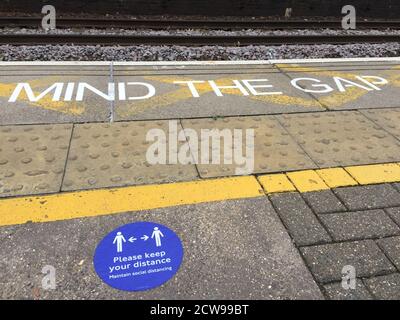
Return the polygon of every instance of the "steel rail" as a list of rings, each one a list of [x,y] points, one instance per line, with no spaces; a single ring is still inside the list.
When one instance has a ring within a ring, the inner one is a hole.
[[[119,45],[123,46],[134,45],[172,45],[195,46],[215,45],[224,46],[270,45],[279,45],[302,44],[306,45],[321,44],[340,44],[363,43],[373,43],[400,42],[400,35],[293,35],[277,36],[273,35],[269,36],[237,36],[183,35],[114,35],[110,34],[100,35],[66,34],[0,34],[0,44],[21,45],[49,45],[64,44],[87,45]]]
[[[192,20],[167,19],[163,20],[159,19],[123,19],[119,20],[115,19],[97,18],[58,18],[56,24],[58,28],[115,28],[138,29],[148,28],[151,29],[189,29],[193,28],[206,29],[220,29],[224,30],[235,29],[268,29],[272,30],[281,29],[316,29],[331,28],[338,29],[342,27],[339,20],[334,21],[330,20],[271,20],[267,21],[259,20]],[[14,27],[37,28],[41,26],[41,17],[0,17],[0,27]],[[400,29],[400,20],[364,21],[357,21],[357,28],[362,29]]]

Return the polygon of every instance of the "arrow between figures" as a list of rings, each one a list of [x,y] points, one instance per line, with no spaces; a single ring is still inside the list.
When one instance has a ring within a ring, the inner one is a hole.
[[[136,238],[132,236],[133,237],[131,237],[127,240],[132,243],[138,239]],[[149,239],[150,238],[146,235],[143,235],[140,239],[144,240],[145,241]]]
[[[138,240],[136,238],[132,237],[131,237],[127,240],[132,243],[136,240]]]

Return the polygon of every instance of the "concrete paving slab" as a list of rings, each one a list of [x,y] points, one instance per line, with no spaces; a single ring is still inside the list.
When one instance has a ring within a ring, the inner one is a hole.
[[[305,199],[308,205],[312,208],[315,213],[320,214],[330,213],[337,212],[346,211],[346,208],[334,194],[331,190],[323,190],[319,191],[308,192],[302,193],[303,198]]]
[[[351,165],[392,162],[400,160],[400,145],[399,141],[358,112],[354,111],[344,112],[314,113],[293,115],[281,115],[276,117],[315,162],[321,167],[333,167]]]
[[[331,238],[312,211],[307,205],[299,193],[289,192],[291,193],[284,193],[271,195],[270,198],[280,217],[289,231],[296,244],[300,246],[325,243],[330,242]]]
[[[377,299],[384,300],[400,300],[400,273],[393,273],[393,274],[376,277],[370,279],[364,280],[367,286]]]
[[[400,108],[394,108],[392,109],[386,109],[384,110],[380,109],[376,109],[360,110],[360,112],[370,119],[375,123],[393,135],[400,140]]]
[[[75,125],[62,190],[68,190],[89,189],[105,187],[110,187],[168,182],[194,180],[198,177],[195,166],[190,164],[173,164],[169,163],[151,164],[147,156],[147,152],[152,144],[146,137],[150,130],[162,131],[167,135],[173,131],[183,130],[178,122],[176,128],[170,128],[168,121],[143,121],[141,122],[127,122],[107,124],[85,124]],[[169,150],[177,150],[183,143],[169,149],[173,142],[162,141],[167,156],[169,156]]]
[[[39,299],[216,299],[324,299],[321,293],[266,197],[254,199],[237,200],[176,207],[116,215],[39,224],[28,224],[0,229],[0,238],[5,238],[0,243],[0,281],[1,285],[0,295],[2,299],[34,298]],[[92,260],[95,247],[103,237],[118,226],[138,221],[152,221],[163,224],[175,231],[182,240],[184,251],[183,263],[175,277],[160,287],[148,291],[138,292],[126,292],[113,289],[101,281],[94,272]],[[56,290],[43,290],[41,286],[43,275],[41,271],[46,264],[56,267]]]
[[[236,146],[234,141],[241,145],[242,155],[245,158],[247,150],[246,147],[254,149],[248,152],[250,157],[254,150],[254,173],[261,173],[276,172],[290,170],[315,168],[317,166],[294,141],[274,117],[262,116],[255,117],[233,117],[221,119],[203,119],[183,120],[182,124],[185,130],[194,129],[199,138],[207,130],[217,129],[221,131],[227,129],[228,134],[226,139],[224,134],[220,134],[223,138],[218,140],[221,144],[220,153],[220,164],[212,164],[212,150],[218,147],[217,143],[209,142],[209,155],[206,159],[208,163],[199,161],[198,168],[201,177],[216,177],[229,175],[242,174],[236,170],[245,166],[240,162],[236,153],[232,153],[230,160],[232,164],[227,163],[229,159],[224,160],[224,144],[227,139],[232,138],[232,147]],[[203,144],[208,138],[204,136],[197,149],[200,161],[203,148],[207,149]],[[254,130],[254,143],[246,138],[248,130]],[[234,132],[241,132],[241,136]],[[190,139],[189,135],[187,134],[188,139]]]
[[[56,192],[60,190],[70,140],[72,132],[72,124],[61,124],[57,125],[37,125],[15,126],[0,126],[0,197]]]
[[[232,69],[222,72],[218,69],[218,73],[209,69],[182,71],[169,71],[163,73],[152,71],[142,75],[136,71],[123,71],[115,72],[114,78],[116,82],[131,83],[146,83],[154,88],[155,94],[148,98],[129,100],[129,98],[145,97],[150,92],[148,86],[135,84],[127,85],[126,94],[128,99],[116,101],[115,106],[116,120],[143,119],[160,119],[247,115],[318,111],[325,111],[316,100],[309,95],[294,88],[290,85],[290,79],[276,70],[269,68],[264,68],[253,70],[244,69],[242,73]],[[212,86],[236,86],[242,89],[216,89]],[[193,88],[189,88],[187,81],[200,81],[192,84]],[[250,80],[245,83],[241,80]]]
[[[393,207],[400,206],[400,195],[398,191],[389,184],[380,184],[378,185],[374,185],[351,187],[338,188],[333,191],[351,211]]]
[[[391,208],[385,209],[385,210],[394,221],[400,226],[400,207],[394,207],[396,208]]]
[[[369,211],[348,212],[342,213],[321,215],[320,218],[322,222],[330,233],[335,241],[341,241],[356,240],[374,238],[380,238],[392,236],[400,234],[400,228],[387,216],[383,210],[367,210]]]
[[[67,68],[38,67],[33,71],[29,68],[25,72],[22,66],[11,69],[0,69],[0,104],[2,111],[2,116],[0,120],[0,124],[18,124],[51,123],[83,122],[94,121],[109,121],[112,101],[107,100],[99,94],[109,95],[110,72],[103,66],[96,70],[94,66],[87,70],[82,66],[80,70]]]
[[[393,188],[397,190],[398,191],[400,191],[400,183],[392,183]]]
[[[358,277],[368,277],[396,271],[395,268],[386,257],[384,253],[380,250],[374,241],[370,240],[363,240],[365,241],[344,242],[308,247],[304,247],[300,249],[304,257],[307,264],[318,281],[324,283],[342,280],[342,268],[349,265],[354,267]]]
[[[396,236],[398,237],[393,237],[381,239],[377,242],[381,249],[384,251],[388,258],[389,258],[399,271],[400,271],[400,237]]]
[[[316,98],[325,107],[332,110],[343,110],[373,108],[386,108],[399,107],[400,103],[397,98],[400,93],[400,75],[399,73],[400,65],[396,64],[382,65],[366,64],[360,66],[348,64],[347,66],[342,66],[335,64],[331,66],[322,64],[308,65],[304,65],[292,67],[284,65],[280,67],[298,86]]]
[[[337,282],[325,285],[324,284],[324,289],[329,299],[334,300],[372,300],[373,298],[366,287],[363,283],[361,279],[356,279],[356,285],[355,289],[344,289],[341,282]]]

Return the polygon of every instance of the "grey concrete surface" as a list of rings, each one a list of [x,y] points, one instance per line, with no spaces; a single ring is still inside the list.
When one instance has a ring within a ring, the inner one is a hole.
[[[322,299],[323,296],[294,246],[267,198],[251,199],[210,203],[115,215],[38,224],[28,224],[0,229],[0,296],[4,299],[62,299],[66,298],[77,299],[242,299]],[[98,242],[108,233],[121,225],[136,221],[152,221],[164,224],[176,232],[181,238],[184,249],[184,258],[180,269],[174,278],[158,288],[142,292],[126,292],[113,289],[102,282],[94,272],[92,261],[94,251]],[[56,289],[47,291],[41,288],[42,269],[46,264],[56,267]]]

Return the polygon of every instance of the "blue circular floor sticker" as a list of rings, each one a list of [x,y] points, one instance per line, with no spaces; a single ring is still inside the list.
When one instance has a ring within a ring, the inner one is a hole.
[[[163,225],[151,222],[137,222],[124,225],[116,229],[103,238],[97,247],[94,256],[94,267],[97,273],[102,280],[109,285],[117,289],[129,291],[139,291],[151,289],[161,285],[173,277],[180,267],[183,257],[183,249],[182,244],[178,236],[171,230]]]

